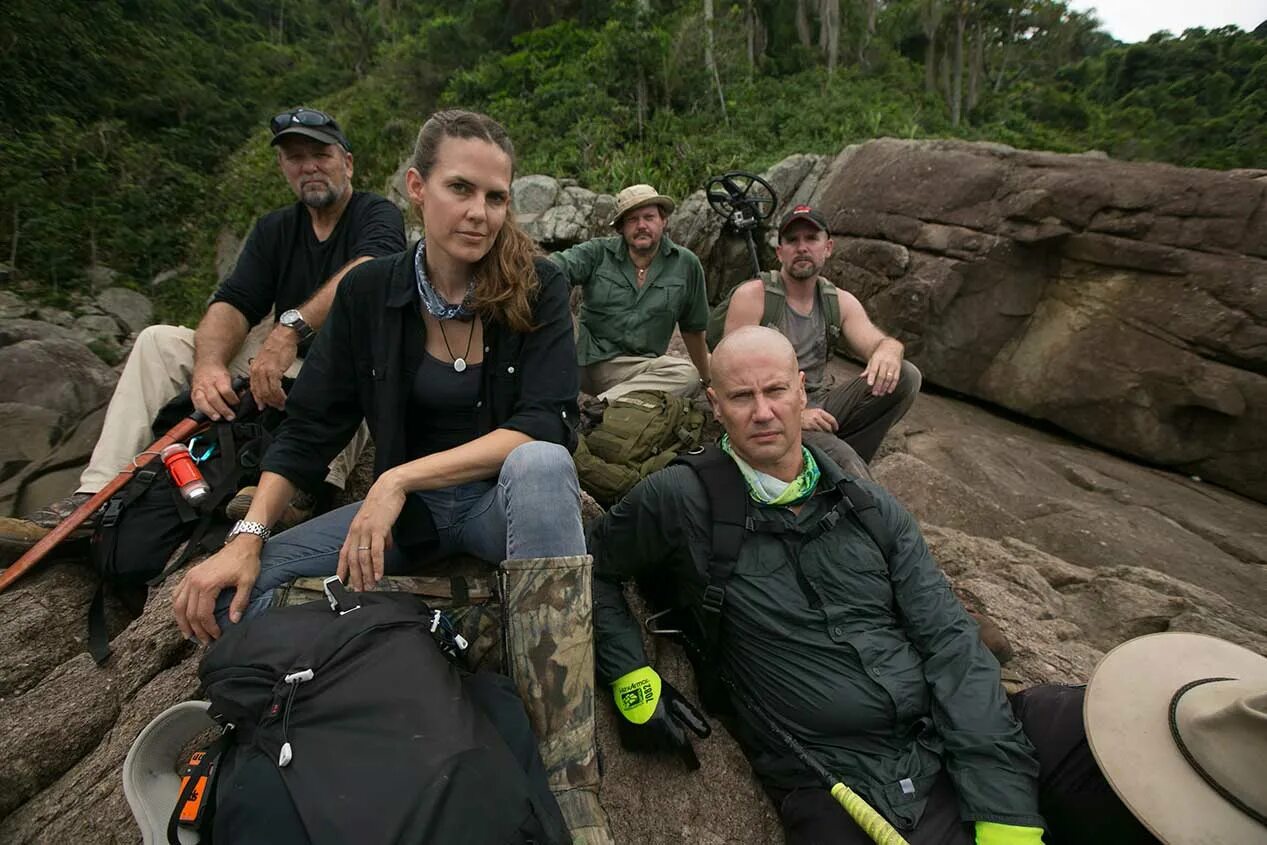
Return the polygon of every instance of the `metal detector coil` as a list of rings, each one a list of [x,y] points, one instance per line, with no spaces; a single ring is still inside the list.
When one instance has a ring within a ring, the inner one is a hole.
[[[710,207],[726,220],[726,226],[732,231],[745,237],[753,265],[753,277],[760,275],[760,265],[753,232],[766,220],[774,214],[778,204],[777,194],[769,182],[756,174],[745,171],[730,171],[707,181],[705,188],[705,194]]]

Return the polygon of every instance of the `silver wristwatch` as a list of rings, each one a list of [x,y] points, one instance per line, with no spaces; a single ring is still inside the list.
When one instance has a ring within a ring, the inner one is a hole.
[[[292,329],[296,332],[301,342],[307,340],[314,335],[314,331],[307,323],[297,309],[288,309],[281,314],[277,321],[283,326]]]
[[[259,522],[244,520],[238,520],[225,538],[225,546],[237,536],[241,534],[251,534],[260,537],[262,541],[267,541],[271,535],[271,530],[263,524]]]

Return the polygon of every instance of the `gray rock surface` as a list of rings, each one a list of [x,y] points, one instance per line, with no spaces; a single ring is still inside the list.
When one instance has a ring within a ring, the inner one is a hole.
[[[1252,173],[1212,171],[1114,160],[1098,155],[1065,155],[1021,151],[997,144],[882,139],[847,148],[830,161],[794,156],[766,172],[782,199],[776,219],[795,201],[809,201],[827,214],[837,246],[825,274],[860,298],[879,325],[898,336],[930,382],[1057,425],[1094,443],[1224,485],[1267,502],[1267,183]],[[751,273],[750,259],[739,238],[721,234],[720,218],[707,211],[701,191],[686,200],[671,222],[670,233],[702,256],[714,301]],[[762,266],[776,266],[768,252]]]
[[[794,157],[768,173],[784,200],[776,215],[800,200],[823,206],[830,192],[837,250],[833,270],[887,328],[901,332],[931,380],[1085,433],[1070,418],[1068,355],[1080,355],[1098,370],[1082,381],[1086,417],[1145,445],[1164,441],[1166,419],[1144,426],[1121,402],[1182,409],[1193,395],[1225,417],[1251,419],[1263,407],[1245,374],[1261,378],[1261,292],[1257,266],[1267,254],[1257,176],[1127,169],[1138,186],[1121,176],[1123,164],[1098,157],[1018,153],[1002,145],[884,142],[850,148],[836,158]],[[1104,652],[1129,637],[1164,629],[1210,633],[1267,653],[1267,506],[1187,477],[1198,472],[1232,486],[1219,461],[1255,464],[1254,440],[1209,439],[1204,417],[1185,418],[1187,437],[1212,444],[1206,458],[1174,460],[1185,474],[1150,468],[951,397],[926,392],[886,440],[873,472],[919,519],[930,548],[966,605],[989,616],[1011,640],[1015,655],[1006,672],[1015,682],[1083,681]],[[155,590],[143,615],[121,629],[110,663],[100,669],[81,651],[78,628],[92,583],[79,562],[49,563],[0,598],[0,842],[139,841],[121,792],[118,772],[131,740],[160,709],[196,693],[196,653],[170,623],[170,590]],[[703,769],[688,775],[676,762],[628,755],[618,747],[612,709],[600,693],[599,741],[605,763],[604,796],[619,843],[764,843],[781,841],[776,819],[736,747],[718,724],[711,740],[697,743]],[[81,411],[52,453],[0,482],[0,513],[12,513],[76,477],[100,426],[100,414]],[[746,276],[746,246],[721,232],[720,221],[697,195],[683,200],[669,233],[702,255],[715,293]],[[530,222],[579,239],[609,232],[610,199],[560,181],[555,202]],[[13,350],[55,350],[79,366],[84,358],[45,336],[0,344],[0,391],[30,391],[50,413],[64,413],[66,390],[28,381],[4,387]],[[655,665],[673,684],[693,692],[687,661],[671,644],[649,643]],[[0,293],[0,312],[29,313]],[[838,360],[830,368],[843,379],[858,370]],[[1135,371],[1117,361],[1118,354],[1133,356]],[[1166,381],[1153,361],[1174,369]]]
[[[945,396],[924,394],[892,433],[873,466],[877,479],[894,492],[920,520],[928,543],[966,605],[991,617],[1010,639],[1016,655],[1006,669],[1010,681],[1084,681],[1103,652],[1129,637],[1162,629],[1213,633],[1267,655],[1267,507],[1176,474],[1143,467]],[[118,770],[132,737],[163,707],[195,694],[195,652],[180,640],[170,622],[169,590],[156,590],[144,614],[120,633],[110,664],[99,670],[80,652],[75,627],[55,621],[81,613],[87,597],[82,569],[61,562],[0,596],[0,636],[15,644],[0,662],[0,812],[0,840],[12,843],[74,841],[74,832],[90,829],[108,841],[138,841],[118,784]],[[619,748],[612,709],[600,694],[599,741],[605,768],[603,795],[620,843],[764,843],[780,841],[777,820],[736,747],[719,724],[710,740],[696,743],[703,769],[692,776],[674,760],[629,755]],[[674,645],[648,643],[653,662],[671,683],[694,693],[688,664]],[[848,377],[858,369],[838,360],[830,366],[840,378]]]
[[[28,316],[34,309],[21,297],[10,291],[0,291],[0,319],[16,318]]]
[[[108,314],[114,317],[128,333],[136,333],[153,322],[153,305],[147,297],[128,288],[114,287],[102,291],[96,298],[97,304]]]
[[[91,352],[78,343],[60,339],[25,340],[0,347],[0,396],[18,398],[25,404],[52,409],[73,418],[81,417],[109,397],[116,379],[115,374]]]

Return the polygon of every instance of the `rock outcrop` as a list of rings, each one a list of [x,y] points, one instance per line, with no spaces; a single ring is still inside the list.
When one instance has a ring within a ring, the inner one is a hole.
[[[132,290],[117,287],[104,289],[94,298],[81,298],[72,304],[73,311],[32,306],[12,292],[0,295],[0,433],[0,516],[20,515],[74,491],[80,470],[90,454],[100,427],[105,404],[111,395],[118,375],[113,366],[122,362],[136,334],[153,320],[153,308],[148,299]]]
[[[1065,155],[1021,151],[997,144],[882,139],[847,148],[836,157],[793,156],[765,173],[780,194],[780,214],[797,202],[810,202],[828,215],[836,247],[825,274],[864,301],[873,320],[902,339],[929,382],[1049,422],[1096,444],[1223,485],[1267,502],[1267,183],[1258,171],[1223,172],[1111,160],[1100,155]],[[704,258],[715,299],[752,272],[739,239],[722,236],[720,218],[708,211],[701,191],[684,202],[669,231]]]
[[[1015,655],[1006,671],[1014,682],[1083,681],[1105,651],[1135,635],[1168,629],[1211,633],[1267,655],[1267,506],[1187,477],[1193,472],[1254,493],[1252,468],[1263,453],[1243,424],[1267,407],[1256,392],[1263,376],[1263,211],[1237,179],[1262,187],[1253,177],[1126,165],[1097,158],[1024,153],[992,145],[879,141],[848,149],[838,157],[794,156],[766,173],[786,206],[806,201],[829,210],[837,243],[831,273],[861,296],[882,325],[901,334],[931,381],[1055,423],[1085,438],[1187,470],[1182,474],[1149,468],[948,395],[925,393],[890,434],[872,470],[920,520],[928,544],[966,605],[991,617],[1011,640]],[[83,652],[83,616],[96,580],[79,561],[47,563],[0,597],[0,842],[140,841],[122,794],[118,769],[134,736],[160,709],[197,693],[196,649],[182,640],[170,619],[170,590],[156,589],[139,619],[110,607],[115,654],[100,668]],[[638,757],[620,750],[606,696],[600,696],[599,740],[604,762],[604,796],[619,843],[764,843],[781,841],[777,819],[732,740],[718,724],[712,739],[696,743],[703,769],[691,775],[675,760]],[[72,483],[99,429],[100,413],[75,405],[101,374],[77,351],[69,357],[87,367],[86,386],[25,383],[0,406],[0,426],[9,437],[0,449],[0,514],[22,509]],[[520,220],[551,249],[608,232],[613,199],[548,177],[522,177],[514,188]],[[695,196],[685,199],[671,222],[671,236],[701,254],[715,295],[747,276],[747,250]],[[0,291],[0,357],[25,344],[75,344],[76,317],[116,315],[106,304],[83,303],[67,318],[35,311]],[[656,667],[680,689],[694,690],[688,663],[674,645],[648,643]],[[1224,427],[1182,414],[1197,399]],[[1182,434],[1191,453],[1167,457],[1166,438]],[[1077,375],[1085,378],[1080,406],[1068,388]],[[830,365],[841,378],[857,371],[837,360]],[[1160,172],[1153,194],[1137,184]]]

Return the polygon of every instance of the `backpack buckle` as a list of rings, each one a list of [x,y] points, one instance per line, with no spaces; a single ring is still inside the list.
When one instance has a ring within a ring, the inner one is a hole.
[[[115,496],[110,499],[104,509],[99,520],[99,528],[111,528],[118,522],[122,504],[119,496]]]
[[[346,589],[337,575],[333,575],[323,580],[323,592],[332,610],[341,616],[361,608],[361,602],[356,596]]]
[[[725,592],[724,587],[713,585],[708,585],[705,589],[703,594],[702,605],[705,610],[711,613],[720,613],[724,604]]]

